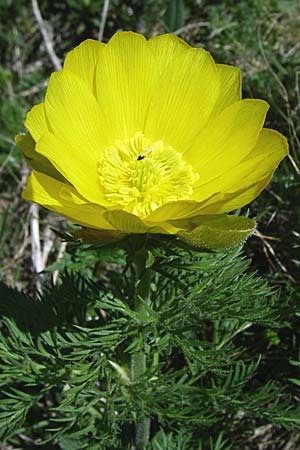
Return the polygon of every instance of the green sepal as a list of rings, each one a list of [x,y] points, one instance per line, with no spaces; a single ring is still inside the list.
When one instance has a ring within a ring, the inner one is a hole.
[[[228,248],[238,245],[244,242],[247,238],[255,230],[256,224],[255,220],[249,218],[232,215],[219,215],[217,216],[202,216],[201,224],[197,226],[189,231],[180,231],[177,235],[185,242],[193,246],[211,249]]]
[[[117,242],[123,239],[127,235],[115,230],[106,230],[86,228],[82,228],[71,233],[76,238],[81,240],[85,244],[90,244],[94,245],[98,247],[106,246]]]

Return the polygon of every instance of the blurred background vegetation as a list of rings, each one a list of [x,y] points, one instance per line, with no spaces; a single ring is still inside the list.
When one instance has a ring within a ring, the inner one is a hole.
[[[251,336],[255,345],[254,353],[263,355],[266,369],[277,373],[281,380],[294,379],[292,394],[297,401],[297,387],[300,383],[299,367],[289,361],[299,361],[299,328],[300,210],[300,6],[299,0],[223,0],[219,1],[193,0],[138,0],[126,1],[110,0],[102,39],[105,43],[118,29],[138,31],[148,37],[166,32],[173,32],[195,46],[201,46],[210,51],[217,62],[240,66],[243,76],[243,97],[265,98],[271,106],[267,119],[267,126],[281,131],[289,139],[290,155],[281,165],[269,187],[249,208],[249,215],[259,219],[258,233],[246,243],[244,251],[252,260],[252,268],[267,279],[271,287],[280,289],[281,315],[284,326],[278,330],[266,330],[263,335]],[[0,279],[10,286],[30,293],[36,287],[37,277],[32,258],[32,208],[20,196],[29,171],[13,141],[15,134],[24,131],[23,122],[27,110],[43,99],[49,75],[54,70],[29,0],[0,0],[0,253]],[[98,37],[103,5],[103,0],[40,0],[39,5],[45,26],[58,58],[62,61],[68,51],[85,39]],[[105,250],[101,255],[65,246],[51,229],[67,230],[68,225],[65,220],[45,211],[39,210],[39,229],[44,271],[43,279],[47,282],[55,281],[57,270],[75,270],[95,280],[105,276],[108,261],[111,267],[119,261],[120,253]],[[299,449],[299,432],[283,434],[270,427],[261,428],[258,424],[249,449]]]

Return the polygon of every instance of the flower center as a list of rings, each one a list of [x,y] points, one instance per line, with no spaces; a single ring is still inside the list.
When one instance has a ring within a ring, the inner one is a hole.
[[[166,146],[162,141],[152,142],[144,136],[142,132],[137,132],[132,138],[122,141],[118,140],[101,154],[99,162],[98,172],[108,200],[113,204],[117,204],[125,210],[143,218],[163,204],[174,201],[189,199],[193,192],[193,185],[198,176],[193,172],[192,167],[182,160],[182,155],[170,146]]]

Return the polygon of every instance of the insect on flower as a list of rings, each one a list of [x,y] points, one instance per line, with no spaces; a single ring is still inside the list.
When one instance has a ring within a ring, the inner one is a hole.
[[[138,156],[137,160],[140,161],[144,159],[146,155],[152,152],[153,148],[154,147],[150,146],[146,148],[142,151],[142,153]]]

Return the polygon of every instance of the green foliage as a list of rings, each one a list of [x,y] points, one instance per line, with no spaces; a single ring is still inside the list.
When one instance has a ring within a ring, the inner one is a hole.
[[[167,6],[165,16],[165,23],[166,31],[171,32],[172,32],[183,27],[185,19],[184,14],[185,16],[185,10],[184,12],[185,7],[184,2],[183,0],[170,0],[167,2]]]
[[[110,263],[115,264],[121,264],[124,260],[124,254],[122,250],[117,248],[106,248],[101,250],[101,252],[91,249],[87,250],[77,246],[70,247],[69,251],[60,259],[47,266],[46,271],[47,272],[51,273],[56,270],[63,271],[67,270],[78,273],[88,278],[96,277],[97,275],[104,276],[102,269]]]
[[[153,439],[150,446],[150,450],[190,450],[192,444],[193,446],[191,435],[187,434],[184,435],[180,434],[173,434],[172,432],[166,435],[163,430],[160,430]],[[213,450],[230,450],[231,446],[226,444],[222,437],[222,434],[220,434],[217,439],[215,443],[210,438],[210,444],[206,449]],[[198,446],[192,447],[196,450],[202,450],[203,448],[201,439]]]
[[[2,284],[0,289],[1,339],[0,448],[25,448],[65,449],[90,448],[129,449],[135,410],[145,386],[148,408],[152,415],[150,450],[221,450],[252,450],[291,447],[287,428],[297,433],[299,416],[295,404],[299,395],[299,265],[300,180],[297,170],[300,166],[299,73],[299,2],[295,0],[224,0],[216,2],[201,0],[169,1],[111,0],[104,35],[104,42],[118,29],[131,29],[149,36],[184,27],[179,36],[194,44],[209,49],[217,62],[237,65],[242,69],[244,97],[266,98],[271,105],[267,125],[283,132],[288,137],[291,155],[276,173],[271,185],[251,208],[251,216],[260,215],[259,232],[272,238],[251,238],[244,249],[252,259],[251,268],[256,268],[268,281],[272,289],[251,273],[247,262],[233,252],[210,255],[173,249],[171,241],[159,252],[154,242],[149,252],[147,263],[156,273],[151,289],[152,307],[145,317],[135,314],[130,302],[135,288],[131,283],[123,252],[114,249],[90,250],[69,246],[62,259],[56,260],[59,241],[55,240],[44,277],[47,281],[54,270],[67,271],[59,286],[47,289],[37,298],[19,291],[34,292],[35,277],[30,256],[29,206],[19,198],[26,178],[21,156],[14,144],[14,134],[23,130],[23,120],[27,109],[42,100],[48,77],[53,69],[31,9],[31,4],[22,0],[0,0],[0,191],[0,279],[18,289],[11,289]],[[38,1],[57,55],[62,59],[67,51],[86,38],[97,38],[103,0],[59,1]],[[133,334],[146,329],[148,358],[155,361],[157,368],[132,385],[128,384],[130,352],[144,345]],[[66,231],[67,225],[48,213],[40,212],[41,231],[48,226]],[[162,358],[157,362],[157,351],[162,351]],[[269,434],[259,434],[265,426]],[[300,447],[295,441],[291,449]]]
[[[18,442],[18,435],[28,435],[34,442],[55,443],[62,449],[77,448],[129,449],[132,444],[133,424],[138,406],[142,400],[145,405],[145,413],[151,415],[153,439],[148,449],[227,449],[230,436],[237,425],[241,429],[240,438],[247,436],[247,422],[256,419],[287,428],[300,428],[300,412],[278,380],[266,376],[259,354],[255,352],[254,324],[262,330],[266,325],[275,329],[279,327],[276,296],[262,280],[246,272],[249,262],[238,254],[238,250],[209,254],[176,248],[171,241],[160,247],[150,239],[151,259],[154,276],[151,288],[151,303],[144,305],[144,312],[134,310],[133,300],[138,280],[128,255],[122,270],[107,272],[108,284],[97,284],[80,276],[65,273],[59,285],[48,289],[38,298],[29,297],[2,284],[0,288],[0,311],[2,316],[0,346],[0,384],[1,388],[0,415],[1,439],[7,442]],[[130,381],[130,357],[132,353],[145,348],[148,363],[146,372],[134,381]],[[211,441],[210,430],[221,431],[224,420],[232,424],[222,437]]]

